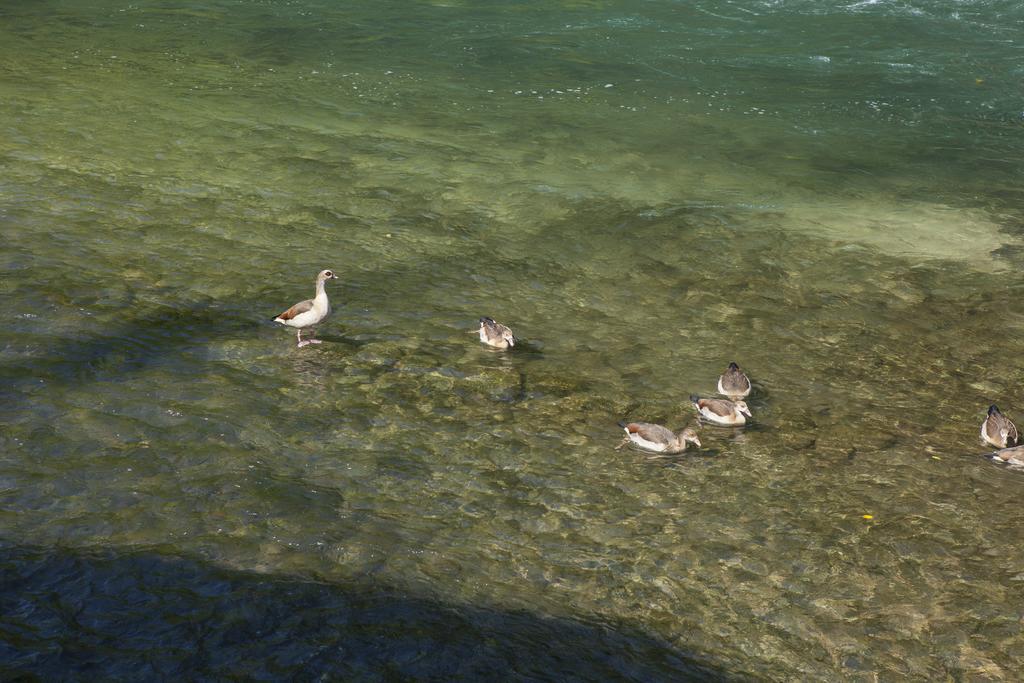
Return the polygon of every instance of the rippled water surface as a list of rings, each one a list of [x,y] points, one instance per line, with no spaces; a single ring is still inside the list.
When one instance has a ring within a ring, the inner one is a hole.
[[[0,678],[312,677],[382,679],[1018,680],[1024,665],[1023,473],[986,460],[977,429],[990,402],[1023,422],[1024,284],[1024,11],[1016,1],[790,2],[763,1],[361,2],[24,1],[0,5],[0,284],[6,315],[0,342]],[[752,374],[754,423],[742,430],[701,426],[702,450],[665,459],[616,449],[621,418],[690,425],[690,393],[709,394],[732,359]],[[338,271],[322,345],[296,349],[292,332],[269,319],[311,293],[320,269]],[[511,354],[487,350],[470,334],[482,314],[512,325],[522,342]]]

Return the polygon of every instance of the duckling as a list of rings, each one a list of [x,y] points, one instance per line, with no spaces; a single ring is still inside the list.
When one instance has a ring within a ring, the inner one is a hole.
[[[497,322],[491,318],[486,316],[480,318],[480,322],[479,335],[480,341],[492,347],[504,350],[512,348],[517,341],[510,328]]]
[[[708,421],[718,425],[731,426],[740,426],[745,424],[748,417],[753,417],[745,402],[720,399],[701,398],[696,395],[691,395],[690,399],[700,416]]]
[[[751,391],[751,383],[747,376],[739,367],[735,362],[730,362],[728,368],[719,378],[717,387],[718,393],[727,396],[733,400],[737,400],[747,397]]]
[[[981,439],[999,449],[1019,444],[1019,432],[1013,422],[1003,415],[997,406],[993,404],[988,408],[988,415],[981,427]]]
[[[320,344],[320,340],[313,339],[301,340],[301,331],[316,325],[325,319],[330,313],[330,307],[325,288],[325,281],[338,278],[331,270],[323,270],[317,275],[315,298],[308,300],[302,301],[294,305],[272,320],[297,329],[298,348],[310,344]]]
[[[631,442],[643,449],[649,451],[668,454],[676,454],[684,451],[691,442],[700,449],[701,443],[697,434],[693,429],[688,427],[674,433],[662,425],[640,422],[626,424],[620,421],[619,425],[624,428],[626,435],[616,450]]]

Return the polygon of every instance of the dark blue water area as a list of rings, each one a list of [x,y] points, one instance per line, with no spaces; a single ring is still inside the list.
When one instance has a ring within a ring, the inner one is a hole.
[[[46,549],[22,545],[4,545],[0,551],[0,680],[625,680],[737,680],[742,679],[629,625],[553,618],[531,613],[445,603],[368,583],[341,585],[297,578],[222,569],[196,558],[182,558],[153,549],[131,551]]]

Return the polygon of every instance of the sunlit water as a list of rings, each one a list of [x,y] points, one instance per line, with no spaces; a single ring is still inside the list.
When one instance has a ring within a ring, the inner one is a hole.
[[[0,677],[249,677],[681,679],[1017,680],[1024,669],[1021,520],[1024,473],[985,460],[977,429],[990,402],[1022,422],[1024,248],[1024,11],[1017,2],[377,2],[22,2],[0,5],[0,259],[6,324],[0,330]],[[753,424],[742,431],[702,426],[702,451],[664,459],[616,449],[624,417],[681,426],[693,422],[690,393],[708,394],[731,359],[754,377]],[[312,292],[322,267],[339,271],[322,345],[295,349],[294,334],[269,319]],[[471,333],[480,314],[511,324],[524,343],[508,354],[486,350]]]

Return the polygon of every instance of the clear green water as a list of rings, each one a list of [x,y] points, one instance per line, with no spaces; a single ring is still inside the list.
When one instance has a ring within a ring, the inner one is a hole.
[[[991,401],[1021,421],[1024,177],[1024,10],[1015,2],[311,2],[5,2],[0,12],[0,286],[7,315],[0,342],[0,678],[258,677],[595,679],[1014,680],[1024,668],[1021,519],[1024,474],[984,460],[977,429]],[[689,393],[708,393],[730,359],[755,378],[754,424],[741,432],[704,427],[702,452],[664,460],[617,450],[619,418],[687,424]],[[292,333],[269,319],[311,292],[317,270],[339,270],[324,345],[296,350]],[[488,352],[467,332],[484,313],[510,324],[527,343],[511,355]]]

